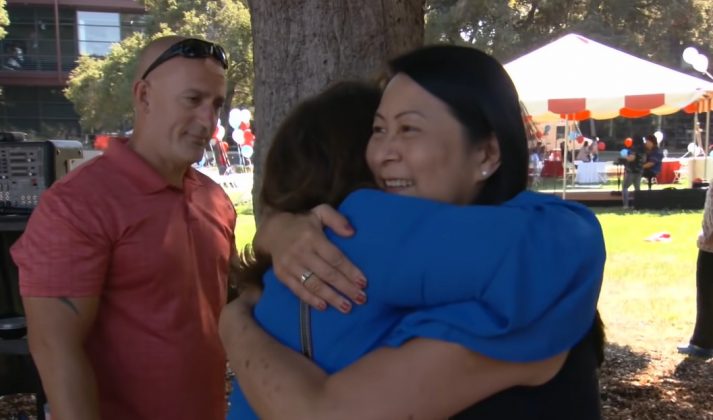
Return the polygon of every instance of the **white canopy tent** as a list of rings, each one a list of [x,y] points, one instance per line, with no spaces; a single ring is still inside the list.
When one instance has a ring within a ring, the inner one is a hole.
[[[650,114],[663,115],[674,113],[701,100],[706,94],[713,91],[713,83],[644,60],[576,34],[569,34],[504,65],[512,79],[527,112],[535,122],[552,122],[562,120],[609,119],[621,116],[631,118],[642,117]],[[563,191],[566,191],[566,180],[563,180]],[[568,144],[565,140],[565,153]],[[563,156],[563,167],[566,161]]]
[[[610,119],[618,116],[631,117],[640,117],[650,114],[662,115],[674,113],[700,99],[706,92],[713,91],[713,83],[655,64],[575,34],[569,34],[543,47],[533,51],[505,65],[518,91],[521,100],[534,121],[554,121],[567,118],[571,120],[598,119]]]

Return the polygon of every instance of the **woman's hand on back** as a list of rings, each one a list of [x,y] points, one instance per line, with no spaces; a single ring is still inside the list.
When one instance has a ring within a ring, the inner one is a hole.
[[[276,213],[269,215],[257,231],[254,241],[254,248],[272,255],[273,267],[277,278],[302,300],[317,309],[324,310],[328,304],[345,313],[350,311],[352,304],[350,300],[360,304],[366,302],[366,296],[362,290],[366,285],[366,280],[362,272],[347,259],[340,250],[327,239],[323,230],[326,225],[339,235],[347,237],[354,234],[354,230],[344,216],[327,204],[316,206],[307,214]]]

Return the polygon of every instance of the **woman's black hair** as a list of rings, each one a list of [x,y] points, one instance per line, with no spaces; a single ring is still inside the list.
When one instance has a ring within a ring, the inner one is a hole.
[[[653,143],[654,149],[658,148],[658,140],[655,135],[651,134],[650,134],[645,137],[646,141],[649,141]]]
[[[497,171],[489,177],[475,202],[481,204],[497,204],[508,200],[527,188],[528,166],[528,134],[524,115],[514,84],[501,64],[491,56],[479,50],[467,47],[444,45],[436,45],[421,48],[396,58],[389,63],[389,69],[392,77],[400,73],[404,74],[447,105],[455,117],[465,128],[470,141],[475,144],[487,141],[492,136],[496,137],[500,148],[501,164]]]

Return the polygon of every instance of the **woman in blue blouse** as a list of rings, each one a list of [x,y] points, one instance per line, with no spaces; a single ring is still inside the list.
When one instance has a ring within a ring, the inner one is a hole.
[[[592,214],[583,207],[526,191],[527,146],[522,116],[512,84],[499,63],[477,50],[453,47],[430,47],[405,56],[392,63],[394,75],[381,100],[366,155],[377,185],[388,193],[362,190],[350,194],[339,207],[358,232],[349,240],[327,232],[330,239],[361,267],[369,281],[369,303],[353,308],[340,304],[343,315],[333,310],[312,313],[310,325],[314,360],[318,367],[265,334],[250,320],[249,293],[226,309],[220,323],[226,349],[245,396],[262,418],[393,418],[411,414],[416,418],[445,417],[459,412],[490,393],[516,384],[539,385],[554,375],[552,367],[533,369],[534,365],[513,363],[551,358],[576,346],[592,326],[604,262],[604,250],[600,227]],[[255,317],[265,329],[294,350],[302,347],[297,299],[268,272],[265,278],[265,296],[255,309]],[[575,404],[597,416],[596,382],[587,382]],[[564,238],[590,246],[596,251],[583,258],[559,249]],[[299,286],[320,285],[321,281],[305,266]],[[490,384],[484,384],[483,375],[499,370]],[[244,410],[244,400],[236,398],[236,410]],[[596,358],[593,346],[585,356]],[[357,290],[354,301],[364,302]]]

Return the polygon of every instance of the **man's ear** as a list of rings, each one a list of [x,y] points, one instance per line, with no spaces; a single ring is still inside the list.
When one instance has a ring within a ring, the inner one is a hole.
[[[134,82],[132,91],[133,97],[134,106],[135,110],[139,110],[145,113],[149,112],[149,94],[150,86],[148,82],[144,80],[138,80]]]

